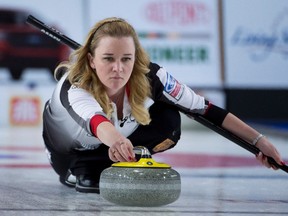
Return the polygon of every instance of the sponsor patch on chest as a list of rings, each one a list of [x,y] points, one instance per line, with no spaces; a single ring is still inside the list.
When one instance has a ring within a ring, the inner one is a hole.
[[[168,74],[167,75],[167,81],[164,88],[165,92],[166,92],[171,96],[177,100],[179,100],[181,98],[184,91],[184,86],[179,83],[172,75]]]

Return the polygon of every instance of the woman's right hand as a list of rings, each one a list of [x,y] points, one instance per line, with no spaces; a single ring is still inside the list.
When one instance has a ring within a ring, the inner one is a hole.
[[[117,141],[113,144],[110,147],[108,151],[109,157],[113,162],[116,162],[135,161],[135,154],[133,150],[134,147],[129,139],[125,138]]]

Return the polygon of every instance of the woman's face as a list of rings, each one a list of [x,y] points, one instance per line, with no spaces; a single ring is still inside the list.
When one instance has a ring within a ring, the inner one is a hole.
[[[121,90],[125,86],[129,79],[131,75],[134,66],[135,58],[135,47],[134,42],[132,37],[112,37],[108,36],[101,39],[99,43],[97,48],[95,49],[95,53],[94,57],[90,54],[88,55],[90,64],[91,67],[95,69],[98,77],[105,87],[107,92],[108,96],[112,96]]]

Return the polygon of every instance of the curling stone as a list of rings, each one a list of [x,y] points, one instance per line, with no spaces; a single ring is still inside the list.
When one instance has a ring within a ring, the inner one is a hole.
[[[112,166],[102,171],[99,184],[100,194],[103,198],[115,204],[127,206],[138,206],[147,207],[167,205],[175,201],[179,198],[181,190],[181,183],[180,174],[176,171],[172,169],[170,165],[163,163],[159,163],[152,159],[150,152],[147,148],[140,146],[134,148],[135,154],[141,154],[141,158],[136,162],[120,162],[112,164]]]

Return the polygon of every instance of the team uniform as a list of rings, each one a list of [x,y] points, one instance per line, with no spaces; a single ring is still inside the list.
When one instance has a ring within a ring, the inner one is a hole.
[[[102,122],[107,120],[106,115],[103,111],[100,105],[90,93],[69,83],[66,73],[59,81],[50,100],[46,103],[43,115],[43,136],[47,150],[48,150],[51,164],[55,171],[59,174],[60,178],[66,176],[68,170],[75,175],[86,173],[92,173],[99,175],[103,169],[110,166],[112,162],[108,156],[108,147],[100,141],[95,133],[97,126]],[[163,68],[156,64],[150,63],[150,71],[147,75],[150,82],[152,95],[145,102],[145,106],[149,111],[152,122],[145,126],[139,124],[135,119],[131,113],[131,108],[128,101],[130,89],[126,88],[123,105],[123,119],[118,119],[116,105],[112,103],[114,109],[112,116],[109,120],[121,134],[130,139],[134,146],[140,145],[145,146],[149,149],[152,154],[157,152],[164,151],[175,146],[180,138],[181,132],[181,121],[179,111],[192,116],[196,113],[204,116],[214,123],[220,125],[227,114],[226,111],[210,103],[203,97],[197,94],[184,84],[180,83],[175,79]]]

